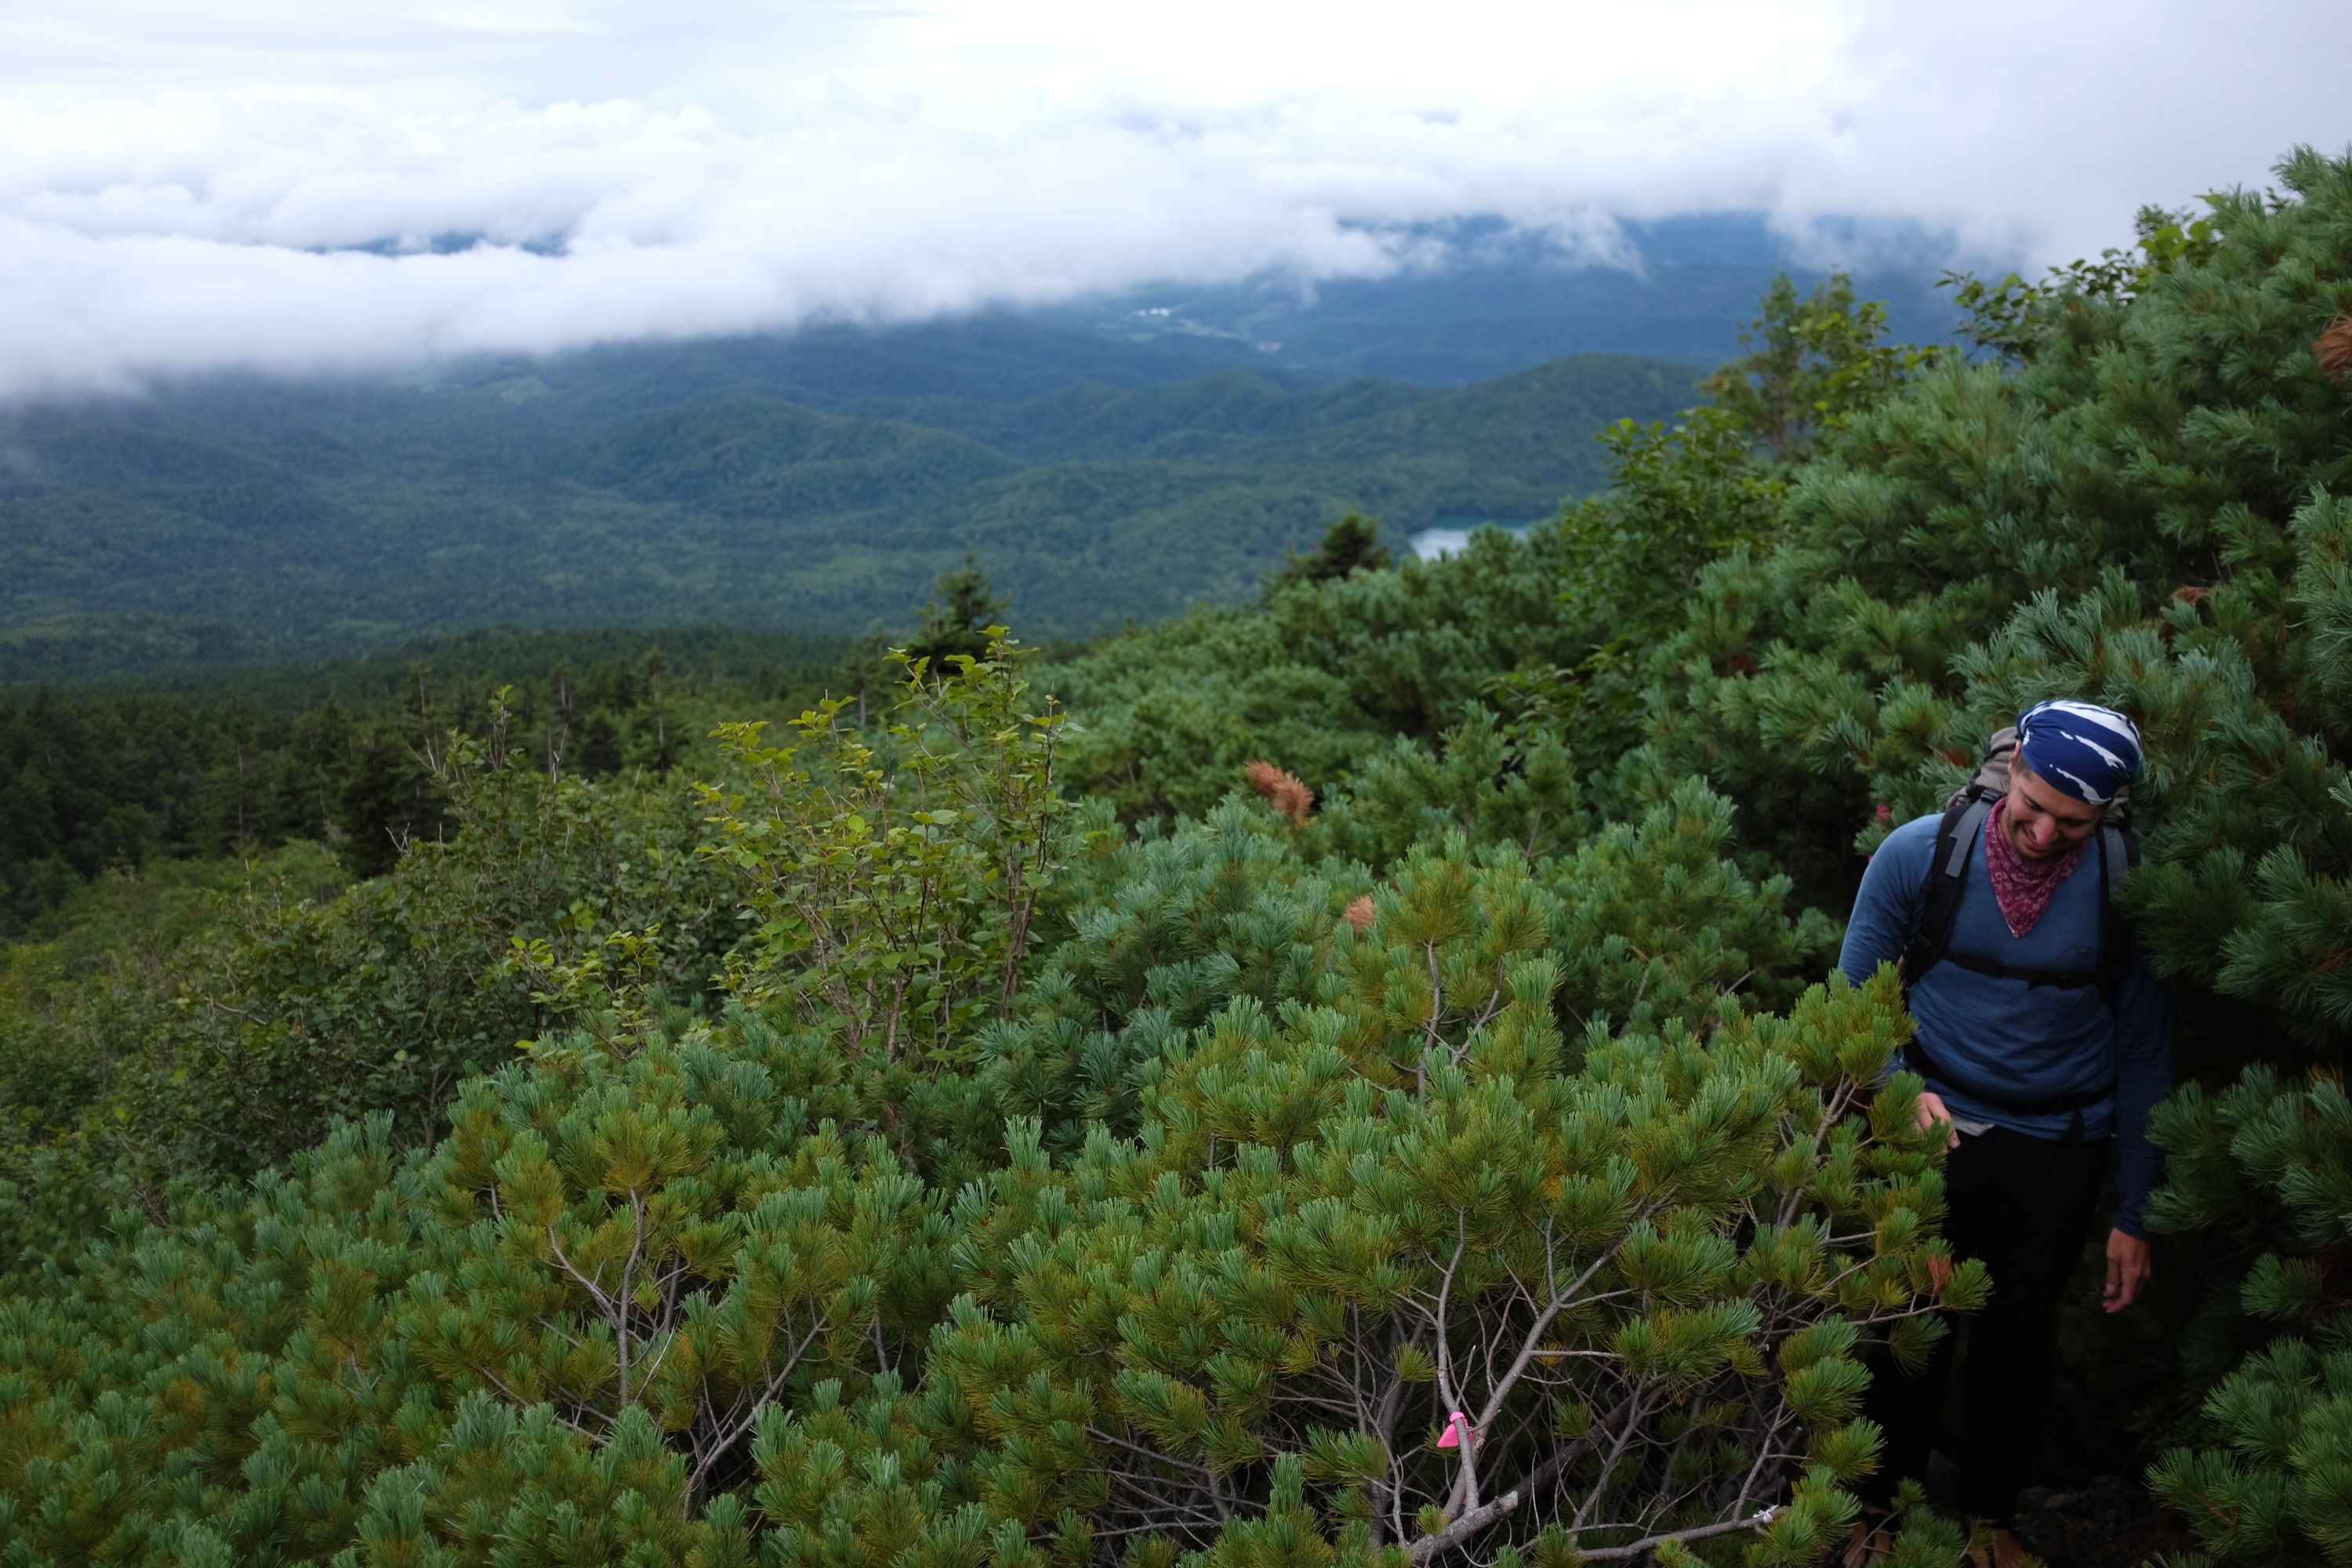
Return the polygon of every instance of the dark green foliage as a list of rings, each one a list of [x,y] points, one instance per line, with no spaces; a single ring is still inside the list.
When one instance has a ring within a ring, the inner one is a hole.
[[[1786,870],[1804,901],[1840,908],[1877,837],[1960,783],[1989,732],[2041,697],[2083,695],[2137,713],[2149,742],[2150,773],[2137,792],[2150,863],[2122,893],[2183,1004],[2183,1068],[2223,1082],[2252,1056],[2341,1070],[2347,1039],[2352,819],[2342,805],[2352,751],[2347,490],[2352,487],[2352,400],[2315,358],[2315,340],[2352,305],[2352,164],[2303,152],[2281,165],[2283,197],[2218,196],[2205,219],[2146,223],[2138,248],[2029,289],[1966,292],[2001,362],[1894,356],[1824,321],[1814,341],[1841,344],[1853,396],[1791,467],[1756,460],[1780,406],[1754,362],[1725,406],[1618,439],[1619,486],[1518,544],[1491,535],[1464,559],[1429,566],[1410,631],[1350,584],[1273,600],[1265,616],[1194,622],[1105,647],[1066,682],[1082,721],[1073,760],[1129,809],[1198,807],[1256,754],[1292,769],[1325,797],[1330,834],[1369,857],[1398,842],[1357,799],[1373,779],[1403,803],[1437,790],[1453,722],[1483,738],[1473,700],[1500,711],[1503,731],[1547,719],[1586,811],[1622,820],[1697,773],[1740,804],[1740,844]],[[2148,1353],[2178,1357],[2146,1415],[2174,1432],[2244,1340],[2182,1291],[2155,1304],[2185,1331],[2141,1336]],[[2214,1269],[2234,1320],[2242,1227],[2168,1252],[2165,1280]],[[2148,1399],[2147,1373],[2080,1370]],[[2184,1158],[2204,1131],[2175,1121],[2166,1131]],[[1513,591],[1549,576],[1565,593],[1549,602]],[[1425,656],[1443,637],[1459,662]]]
[[[1740,339],[1747,353],[1710,377],[1705,385],[1717,407],[1763,440],[1773,459],[1785,463],[1798,458],[1846,416],[1881,403],[1895,384],[1933,361],[1932,352],[1883,344],[1888,312],[1883,303],[1857,300],[1850,278],[1836,272],[1801,300],[1786,274],[1777,279],[1763,300],[1763,315]]]
[[[2352,1237],[2352,1104],[2333,1078],[2294,1085],[2259,1067],[2216,1097],[2186,1090],[2162,1110],[2164,1141],[2175,1151],[2171,1184],[2152,1211],[2168,1229],[2209,1231],[2231,1239],[2231,1261],[2245,1266],[2238,1295],[2243,1312],[2286,1335],[2250,1355],[2206,1396],[2198,1446],[2172,1448],[2151,1473],[2158,1491],[2189,1521],[2204,1548],[2220,1559],[2272,1563],[2338,1563],[2352,1558],[2352,1495],[2343,1485],[2352,1451],[2352,1321],[2344,1314],[2343,1258]]]
[[[346,793],[359,775],[393,772],[387,762],[371,767],[347,713],[332,702],[292,720],[233,705],[200,706],[163,695],[93,701],[42,689],[20,697],[0,695],[0,933],[17,931],[110,868],[134,868],[152,859],[220,856],[234,847],[348,834]]]
[[[1461,722],[1442,733],[1434,749],[1404,737],[1360,763],[1349,795],[1333,799],[1312,822],[1316,841],[1377,865],[1392,861],[1416,842],[1455,830],[1477,847],[1499,841],[1515,845],[1532,860],[1572,847],[1590,825],[1574,770],[1574,753],[1559,734],[1546,724],[1505,725],[1483,704],[1472,703]]]
[[[489,633],[297,676],[213,676],[183,693],[45,688],[0,695],[0,935],[25,929],[92,878],[166,859],[214,858],[309,839],[331,846],[353,872],[367,877],[389,870],[405,843],[445,837],[453,825],[433,764],[453,729],[487,740],[496,719],[499,766],[516,762],[560,776],[598,777],[635,768],[667,773],[720,714],[772,703],[789,711],[824,693],[833,647],[721,634],[683,635],[661,640]]]
[[[1244,1563],[1273,1548],[1393,1560],[1425,1536],[1496,1544],[1753,1533],[1775,1559],[1809,1560],[1841,1529],[1872,1435],[1853,1422],[1857,1330],[1885,1322],[1916,1337],[1940,1189],[1930,1140],[1907,1131],[1909,1080],[1869,1088],[1904,1028],[1892,990],[1775,993],[1786,1016],[1748,1010],[1757,964],[1788,974],[1819,942],[1717,858],[1728,809],[1694,784],[1642,826],[1531,864],[1516,840],[1425,839],[1391,867],[1361,933],[1338,914],[1369,873],[1316,855],[1293,822],[1238,800],[1171,835],[1123,835],[1099,809],[1059,815],[1051,709],[1034,714],[1013,647],[1000,640],[938,681],[910,668],[910,708],[870,745],[820,710],[786,750],[735,735],[744,786],[709,794],[715,847],[697,864],[740,872],[758,929],[728,969],[735,1002],[705,1016],[668,1000],[656,932],[608,900],[480,978],[581,1022],[459,1089],[437,1144],[406,1146],[389,1113],[349,1124],[242,1196],[187,1189],[162,1224],[131,1215],[0,1311],[0,1531],[21,1561],[970,1561],[1126,1552],[1145,1532]],[[244,963],[282,939],[338,973],[333,921],[473,910],[488,866],[515,899],[568,869],[624,890],[669,852],[590,816],[621,788],[493,769],[465,742],[447,783],[466,826],[354,896],[230,944]],[[1430,1445],[1452,1406],[1476,1411],[1475,1472]],[[249,1055],[210,1086],[301,1083],[297,1060]],[[462,932],[415,934],[405,969],[466,959]],[[688,880],[647,894],[669,920],[692,905]],[[295,1007],[300,989],[280,976],[243,1000]],[[455,1021],[424,1021],[406,1037],[461,1040]],[[1966,1306],[1984,1284],[1963,1269],[1946,1293]]]
[[[1601,629],[1562,595],[1584,570],[1569,528],[1538,526],[1521,542],[1496,530],[1476,531],[1464,552],[1434,561],[1406,560],[1399,569],[1277,590],[1257,612],[1202,610],[1160,628],[1107,641],[1061,671],[1056,689],[1084,718],[1073,739],[1072,766],[1088,792],[1107,794],[1126,812],[1200,811],[1240,782],[1243,763],[1265,757],[1327,790],[1405,740],[1430,748],[1467,716],[1472,703],[1523,705],[1548,682],[1558,689],[1590,653]]]
[[[2287,198],[2217,197],[2205,225],[2150,222],[2134,256],[1967,295],[1999,360],[1926,359],[1880,345],[1873,314],[1836,294],[1777,296],[1717,405],[1609,435],[1613,487],[1520,540],[1489,530],[1446,561],[1316,574],[1043,666],[1003,637],[908,661],[898,707],[837,695],[777,733],[732,724],[695,805],[652,779],[543,768],[494,721],[436,758],[456,830],[331,901],[248,893],[243,919],[161,953],[144,989],[80,952],[20,959],[45,997],[5,1034],[18,1272],[0,1311],[0,1563],[1230,1564],[1614,1562],[1796,1567],[1843,1542],[1877,1435],[1855,1417],[1871,1339],[1908,1361],[2000,1281],[1943,1262],[1937,1142],[1914,1131],[1917,1079],[1881,1074],[1908,1029],[1895,976],[1818,984],[1864,850],[1950,787],[1992,726],[2048,694],[2112,700],[2143,722],[2148,863],[2120,892],[2182,1003],[2186,1089],[2158,1116],[2174,1173],[2150,1216],[2171,1230],[2143,1341],[2174,1361],[2105,1366],[2095,1324],[2070,1323],[2072,1394],[2122,1388],[2171,1445],[2156,1479],[2217,1558],[2342,1563],[2352,1364],[2338,1275],[2352,1227],[2343,1062],[2352,757],[2352,403],[2310,346],[2352,303],[2352,163],[2298,153],[2281,168]],[[1910,1497],[1895,1559],[1949,1563],[1962,1533]],[[976,574],[940,599],[940,628],[970,632],[987,595]],[[108,972],[85,1009],[63,977]]]
[[[1391,564],[1391,552],[1379,542],[1379,526],[1351,510],[1332,523],[1315,550],[1305,556],[1293,556],[1270,582],[1269,592],[1300,583],[1318,583],[1349,576],[1360,570],[1384,570]]]
[[[906,643],[904,650],[909,658],[925,660],[932,670],[944,676],[956,655],[977,659],[988,654],[991,627],[1001,625],[1007,602],[998,595],[974,555],[968,552],[961,567],[939,578],[915,636]]]
[[[1228,1005],[1145,1080],[1136,1138],[1093,1137],[1063,1172],[1016,1126],[1011,1167],[958,1214],[1013,1270],[977,1280],[932,1345],[931,1380],[984,1440],[973,1477],[992,1508],[1037,1531],[1118,1521],[1244,1563],[1277,1529],[1361,1561],[1391,1542],[1413,1552],[1538,1541],[1522,1510],[1581,1531],[1590,1548],[1748,1515],[1793,1479],[1801,1502],[1765,1533],[1766,1550],[1810,1560],[1851,1513],[1831,1488],[1872,1446],[1849,1422],[1860,1383],[1845,1356],[1860,1322],[1905,1310],[1924,1284],[1916,1218],[1934,1210],[1934,1175],[1916,1150],[1866,1152],[1862,1122],[1838,1119],[1856,1087],[1845,1075],[1892,1045],[1871,1005],[1815,993],[1789,1022],[1737,1023],[1708,1050],[1682,1030],[1599,1038],[1578,1072],[1560,1071],[1539,894],[1509,859],[1477,868],[1433,857],[1406,871],[1361,944],[1339,938],[1335,1006]],[[1848,1271],[1832,1233],[1876,1220],[1893,1247]],[[1469,1412],[1478,1436],[1466,1462],[1434,1447],[1452,1408]],[[1816,1468],[1762,1457],[1804,1428]],[[1831,1136],[1840,1174],[1814,1184],[1815,1132]],[[1970,1300],[1982,1276],[1964,1270],[1952,1289]]]
[[[459,831],[412,845],[398,872],[323,902],[310,897],[317,878],[282,867],[221,898],[215,922],[172,952],[164,970],[134,969],[89,998],[14,997],[0,1014],[0,1043],[12,1085],[0,1265],[22,1268],[64,1244],[106,1205],[134,1202],[160,1215],[175,1183],[247,1173],[315,1142],[337,1119],[384,1108],[403,1144],[429,1142],[456,1089],[582,1003],[547,989],[516,951],[550,967],[600,954],[606,932],[660,928],[640,979],[667,985],[688,1001],[705,989],[742,929],[727,883],[698,859],[684,784],[629,779],[601,787],[459,755],[441,775]]]
[[[1056,1116],[1066,1165],[1044,1154],[1041,1123],[1015,1121],[1003,1160],[952,1205],[888,1152],[904,1090],[866,1070],[893,1048],[877,1027],[845,1055],[839,1036],[740,1008],[699,1025],[649,1005],[629,1031],[543,1038],[526,1059],[466,1086],[436,1149],[397,1155],[386,1118],[346,1129],[238,1205],[192,1200],[172,1226],[93,1248],[40,1300],[0,1308],[12,1429],[0,1530],[47,1560],[159,1562],[205,1547],[240,1563],[316,1559],[350,1543],[358,1561],[558,1562],[626,1550],[650,1563],[754,1546],[773,1562],[965,1560],[1129,1540],[1139,1526],[1250,1562],[1270,1530],[1348,1555],[1412,1543],[1424,1504],[1455,1539],[1533,1541],[1540,1496],[1591,1497],[1587,1546],[1747,1519],[1796,1479],[1799,1500],[1762,1536],[1773,1553],[1810,1560],[1846,1517],[1833,1485],[1870,1451],[1853,1414],[1854,1326],[1909,1312],[1927,1282],[1937,1184],[1929,1141],[1912,1135],[1900,1083],[1866,1121],[1843,1115],[1901,1037],[1891,993],[1811,994],[1785,1020],[1702,1007],[1714,1050],[1685,1029],[1591,1034],[1573,1062],[1554,1022],[1549,925],[1565,913],[1514,853],[1472,860],[1461,846],[1415,856],[1362,941],[1345,927],[1261,987],[1274,1005],[1231,999],[1134,1056],[1135,1131],[1115,1137]],[[1449,1403],[1477,1411],[1480,1493],[1430,1444]],[[1649,956],[1680,987],[1720,988],[1716,940],[1697,932]],[[1225,817],[1275,881],[1297,877],[1297,850],[1243,807]],[[1637,900],[1654,869],[1588,867],[1585,879]],[[1111,912],[1072,890],[1074,931]],[[110,1475],[136,1489],[115,1508],[89,1489]],[[1949,1289],[1965,1304],[1983,1283],[1964,1270]]]
[[[1925,372],[1905,395],[1858,414],[1790,489],[1789,545],[1709,567],[1673,675],[1651,698],[1660,722],[1644,764],[1672,774],[1699,765],[1742,800],[1806,887],[1826,888],[1852,872],[1809,858],[1877,801],[1883,819],[1857,836],[1864,847],[1958,783],[1989,730],[2044,695],[2086,695],[2136,713],[2149,742],[2150,773],[2135,796],[2148,827],[2148,867],[2124,890],[2145,938],[2187,1004],[2184,1066],[2224,1080],[2252,1057],[2342,1068],[2347,1017],[2341,977],[2352,858],[2341,640],[2345,516],[2336,497],[2352,479],[2352,405],[2313,361],[2313,340],[2352,300],[2352,164],[2301,153],[2280,169],[2293,201],[2222,196],[2198,226],[2149,225],[2137,257],[2070,273],[2042,290],[1975,301],[2012,364],[1948,364]],[[2302,1404],[2318,1364],[2284,1343],[2213,1386],[2248,1335],[2237,1308],[2308,1325],[2325,1233],[2342,1225],[2343,1194],[2287,1152],[2326,1142],[2326,1089],[2301,1100],[2259,1071],[2213,1104],[2189,1091],[2158,1123],[2175,1163],[2162,1225],[2193,1236],[2161,1265],[2218,1286],[2221,1300],[2176,1296],[2172,1375],[2158,1381],[2144,1418],[2196,1442],[2160,1467],[2159,1485],[2219,1556],[2341,1560],[2331,1430],[2321,1404]]]
[[[1626,413],[1650,418],[1685,401],[1692,373],[1657,361],[1591,354],[1446,391],[1374,382],[1322,388],[1243,369],[1178,385],[1138,384],[1095,352],[1087,378],[936,395],[859,396],[829,374],[812,390],[730,359],[722,344],[703,384],[587,356],[537,371],[374,391],[216,387],[154,407],[31,410],[11,425],[28,477],[0,481],[0,677],[71,679],[335,656],[489,624],[551,627],[677,625],[683,618],[776,633],[840,637],[905,612],[931,580],[976,551],[1037,631],[1087,635],[1207,600],[1244,600],[1295,550],[1350,510],[1406,531],[1464,517],[1525,521],[1600,486],[1602,468],[1580,435]]]

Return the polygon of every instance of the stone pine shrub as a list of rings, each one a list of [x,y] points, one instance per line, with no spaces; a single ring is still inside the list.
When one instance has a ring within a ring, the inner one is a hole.
[[[1871,1338],[1916,1356],[1934,1331],[1940,1183],[1932,1142],[1910,1131],[1913,1080],[1874,1081],[1906,1027],[1891,984],[1769,994],[1750,974],[1819,951],[1819,934],[1719,858],[1729,808],[1700,788],[1562,858],[1441,836],[1389,868],[1361,933],[1337,910],[1369,882],[1360,867],[1312,860],[1287,816],[1239,800],[1168,836],[1044,807],[1052,725],[1031,721],[1015,647],[1003,641],[938,685],[922,682],[888,761],[805,721],[819,757],[742,743],[752,788],[713,793],[714,856],[745,875],[762,929],[730,972],[735,1000],[701,1014],[620,969],[549,968],[588,1019],[465,1085],[436,1146],[402,1151],[383,1114],[347,1125],[245,1194],[192,1195],[161,1226],[133,1217],[0,1308],[0,1550],[10,1563],[902,1563],[1418,1561],[1457,1549],[1559,1560],[1741,1552],[1808,1562],[1843,1531],[1876,1436],[1854,1415]],[[790,913],[841,855],[876,903],[870,924],[813,937]],[[902,946],[901,906],[957,902],[960,943]],[[1014,942],[1058,926],[1032,992],[1003,993]],[[1951,1274],[1939,1299],[1965,1309],[1987,1288],[1976,1268]]]

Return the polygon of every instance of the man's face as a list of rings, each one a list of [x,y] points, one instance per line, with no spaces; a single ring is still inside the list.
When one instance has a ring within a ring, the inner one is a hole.
[[[2000,825],[2011,847],[2021,858],[2040,861],[2060,857],[2097,831],[2104,809],[2085,803],[2055,788],[2018,760],[2014,762]]]

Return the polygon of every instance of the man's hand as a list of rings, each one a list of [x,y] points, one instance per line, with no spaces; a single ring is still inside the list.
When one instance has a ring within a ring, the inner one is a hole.
[[[2106,1248],[2106,1274],[2103,1298],[2105,1311],[2113,1313],[2131,1306],[2152,1270],[2150,1243],[2115,1228],[2110,1234]]]
[[[1938,1121],[1946,1127],[1948,1134],[1948,1150],[1957,1150],[1959,1146],[1959,1135],[1952,1124],[1952,1118],[1939,1096],[1930,1091],[1923,1091],[1918,1097],[1916,1104],[1916,1125],[1921,1131],[1930,1131]]]

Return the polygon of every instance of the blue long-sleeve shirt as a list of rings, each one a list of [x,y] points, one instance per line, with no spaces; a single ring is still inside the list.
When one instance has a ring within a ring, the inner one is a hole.
[[[2113,1083],[2113,1095],[2082,1110],[2082,1137],[2118,1139],[2119,1230],[2141,1237],[2144,1201],[2162,1176],[2162,1153],[2146,1137],[2149,1112],[2171,1082],[2172,1045],[2168,1001],[2137,945],[2112,1011],[2095,987],[2029,986],[2026,982],[1939,962],[1915,981],[1909,998],[1918,1037],[1935,1059],[1969,1083],[2005,1087],[2023,1100],[2059,1097]],[[2100,954],[2100,879],[2095,841],[2026,937],[2012,937],[1997,905],[1980,841],[1972,849],[1949,952],[2016,969],[2096,972]],[[1839,967],[1857,984],[1902,954],[1919,915],[1941,816],[1928,815],[1900,826],[1885,841],[1866,868],[1841,953]],[[2074,1113],[2024,1114],[1972,1099],[1964,1089],[1928,1079],[1955,1117],[2054,1139],[2069,1132]]]

